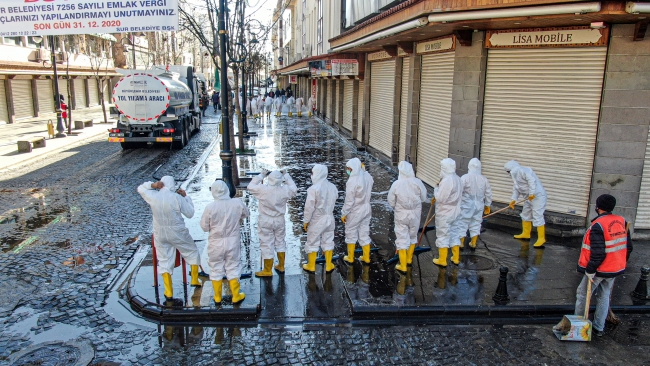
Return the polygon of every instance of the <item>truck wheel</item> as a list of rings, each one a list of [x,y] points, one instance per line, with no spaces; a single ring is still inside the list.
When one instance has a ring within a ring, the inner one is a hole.
[[[172,147],[177,150],[181,150],[187,143],[186,142],[185,125],[182,120],[178,120],[181,127],[180,129],[180,133],[181,139],[179,140],[174,140],[172,143]]]
[[[184,130],[185,132],[185,145],[189,144],[189,141],[192,135],[190,123],[189,125],[189,119],[186,119],[187,123],[186,122]]]
[[[202,118],[200,116],[197,120],[196,132],[200,132],[200,130],[202,122]]]

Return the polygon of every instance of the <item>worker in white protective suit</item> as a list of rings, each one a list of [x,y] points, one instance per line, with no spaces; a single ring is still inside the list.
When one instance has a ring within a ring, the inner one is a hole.
[[[259,200],[258,237],[259,235],[261,255],[263,262],[263,270],[255,273],[256,277],[268,277],[273,275],[271,268],[273,264],[275,253],[277,254],[279,264],[274,267],[279,273],[284,273],[286,245],[285,240],[285,217],[287,201],[295,196],[297,192],[297,188],[290,175],[283,170],[270,172],[264,168],[261,173],[253,178],[248,187],[248,191]],[[263,181],[266,176],[268,176],[268,184],[264,186]]]
[[[276,96],[275,101],[274,100],[275,104],[276,117],[280,117],[282,113],[282,97],[278,96]]]
[[[296,99],[292,96],[291,95],[288,99],[287,97],[286,103],[288,107],[288,116],[291,117],[293,116],[293,111],[295,100]]]
[[[138,187],[137,191],[150,206],[152,210],[153,220],[154,243],[158,265],[157,266],[158,272],[162,275],[164,286],[164,296],[168,299],[173,299],[172,276],[177,249],[191,267],[191,286],[201,286],[198,277],[200,258],[197,247],[185,224],[183,215],[188,218],[192,218],[194,214],[194,207],[191,198],[187,196],[185,191],[180,189],[175,192],[175,179],[170,176],[163,176],[159,182],[145,182]]]
[[[215,200],[206,206],[200,221],[200,225],[204,232],[209,232],[208,241],[208,259],[210,271],[210,277],[214,290],[214,300],[216,304],[220,304],[222,299],[222,282],[224,275],[228,279],[233,296],[231,301],[235,304],[244,300],[245,294],[240,291],[239,279],[241,274],[240,252],[241,248],[240,229],[242,220],[249,217],[249,210],[239,198],[231,198],[229,189],[224,181],[218,180],[211,185],[211,193]]]
[[[304,208],[303,228],[307,233],[307,240],[305,246],[305,252],[308,258],[308,263],[303,265],[303,269],[309,272],[315,272],[316,268],[315,266],[318,249],[321,248],[326,260],[325,268],[326,272],[331,272],[335,267],[332,263],[334,244],[334,237],[335,223],[333,213],[334,207],[338,197],[338,190],[335,185],[327,180],[328,169],[325,165],[316,164],[312,169],[311,179],[312,185],[307,191],[307,196]]]
[[[297,115],[299,118],[302,117],[303,98],[302,97],[298,97],[297,99],[296,97],[295,103],[296,107]]]
[[[521,214],[523,230],[521,234],[513,236],[517,239],[530,239],[533,225],[537,228],[538,238],[533,247],[542,247],[546,241],[545,234],[545,224],[544,215],[547,199],[547,194],[541,182],[532,169],[528,167],[522,167],[516,160],[511,160],[504,165],[505,170],[510,174],[513,180],[513,192],[509,206],[513,210],[520,197],[527,198],[523,206]]]
[[[265,99],[264,104],[266,115],[269,120],[270,118],[271,112],[273,105],[273,98],[269,96],[268,95]]]
[[[468,165],[468,174],[462,175],[461,180],[463,190],[461,204],[461,214],[460,218],[457,222],[459,223],[458,231],[460,238],[461,247],[463,247],[466,233],[469,229],[471,240],[469,246],[472,248],[476,248],[478,237],[480,233],[483,215],[489,215],[491,210],[492,194],[491,187],[487,178],[481,174],[481,164],[480,160],[476,158],[472,158]]]
[[[396,270],[406,273],[407,267],[412,264],[412,259],[415,248],[417,244],[417,235],[421,219],[422,202],[427,202],[427,192],[425,187],[421,180],[416,178],[411,164],[405,161],[401,161],[398,166],[399,174],[398,180],[393,183],[388,193],[388,202],[394,210],[394,230],[396,237],[396,246],[398,251],[399,263],[396,267]]]
[[[312,95],[311,95],[307,102],[308,114],[309,117],[312,117],[312,113],[314,108],[316,104],[316,100],[314,96]]]
[[[372,188],[374,181],[371,175],[363,169],[361,161],[357,158],[353,158],[348,161],[346,165],[346,171],[349,176],[346,186],[346,194],[343,208],[341,221],[345,224],[345,242],[347,243],[348,255],[343,258],[348,263],[354,263],[354,253],[357,240],[363,251],[362,256],[358,259],[365,263],[370,263],[370,246],[371,240],[369,234],[369,228],[372,212],[370,203]]]
[[[257,106],[258,116],[260,119],[263,118],[264,106],[264,100],[262,95],[259,95],[257,99]]]
[[[256,97],[252,97],[250,100],[249,108],[247,108],[247,112],[248,111],[250,116],[254,118],[257,118],[257,99]]]
[[[460,213],[460,207],[462,195],[462,184],[460,179],[456,173],[456,164],[454,159],[446,158],[441,161],[441,180],[438,186],[434,188],[434,193],[436,234],[436,245],[439,251],[439,258],[433,259],[433,263],[443,267],[447,267],[447,259],[449,248],[452,248],[452,262],[459,265],[460,259],[460,243],[459,236],[455,231]]]

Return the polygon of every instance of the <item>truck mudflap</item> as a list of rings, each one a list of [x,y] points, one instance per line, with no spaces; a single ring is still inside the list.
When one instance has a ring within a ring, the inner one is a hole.
[[[108,142],[172,142],[175,140],[181,140],[183,136],[151,137],[124,137],[123,134],[117,134],[111,133],[109,135]]]

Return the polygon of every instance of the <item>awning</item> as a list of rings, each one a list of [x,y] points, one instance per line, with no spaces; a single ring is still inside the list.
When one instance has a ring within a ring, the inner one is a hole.
[[[99,34],[89,34],[89,35],[101,38],[109,41],[116,42],[117,42],[117,40],[113,35],[106,33],[103,33]]]
[[[304,74],[309,74],[310,72],[310,71],[309,67],[305,67],[286,72],[283,72],[282,75],[287,75]]]

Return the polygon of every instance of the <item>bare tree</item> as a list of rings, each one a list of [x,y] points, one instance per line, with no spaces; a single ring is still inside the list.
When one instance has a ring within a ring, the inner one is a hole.
[[[97,82],[99,96],[103,114],[104,123],[108,123],[104,94],[106,85],[105,85],[109,70],[111,57],[110,59],[109,55],[111,47],[110,41],[94,36],[87,36],[85,53],[89,58],[93,77]]]

